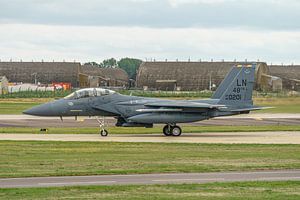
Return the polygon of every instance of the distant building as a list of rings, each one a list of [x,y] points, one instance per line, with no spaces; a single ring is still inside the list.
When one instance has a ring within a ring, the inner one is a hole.
[[[83,65],[80,70],[79,77],[80,87],[127,87],[129,84],[129,79],[128,75],[123,69],[117,68],[102,68],[90,65]]]
[[[283,89],[288,90],[300,91],[300,65],[271,65],[269,66],[271,75],[280,77],[282,80]]]
[[[137,73],[136,81],[137,87],[142,89],[157,90],[179,90],[186,91],[205,90],[216,89],[220,84],[232,67],[233,65],[244,64],[250,64],[252,63],[238,62],[143,62],[140,67]],[[276,79],[272,76],[270,74],[269,68],[266,63],[258,62],[256,70],[256,86],[255,86],[257,90],[273,90],[275,82],[277,83],[276,90],[281,87],[278,85],[280,81],[271,81]]]
[[[39,82],[43,84],[52,84],[52,82],[66,82],[71,83],[73,87],[78,87],[78,75],[80,68],[80,63],[56,62],[0,62],[0,74],[4,75],[12,82],[35,83]]]
[[[0,95],[8,93],[8,79],[4,76],[0,76]]]
[[[11,82],[34,83],[48,84],[64,82],[62,83],[70,83],[74,87],[96,87],[100,86],[121,87],[127,87],[129,83],[129,79],[127,73],[123,70],[119,68],[100,68],[95,66],[83,65],[79,63],[65,62],[0,62],[0,73],[6,76]]]

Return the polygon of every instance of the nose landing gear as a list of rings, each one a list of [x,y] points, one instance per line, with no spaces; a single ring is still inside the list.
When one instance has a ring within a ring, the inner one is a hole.
[[[108,132],[105,128],[105,119],[103,116],[102,119],[99,119],[97,116],[96,119],[98,121],[100,129],[100,135],[104,137],[106,137],[108,134]]]
[[[108,135],[108,131],[105,129],[104,129],[100,131],[100,135],[104,137],[106,137]]]
[[[167,136],[177,136],[177,137],[181,135],[182,131],[182,129],[178,126],[176,124],[172,125],[173,124],[166,124],[168,125],[164,126],[163,131],[164,135]]]

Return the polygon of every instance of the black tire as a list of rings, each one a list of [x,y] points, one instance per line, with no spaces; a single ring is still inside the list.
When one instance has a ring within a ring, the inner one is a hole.
[[[100,131],[101,136],[106,137],[108,135],[108,131],[104,129]]]
[[[172,134],[172,136],[173,136],[177,137],[181,135],[182,131],[180,127],[178,126],[173,126],[171,130]]]
[[[163,132],[165,136],[172,136],[172,127],[170,127],[170,131],[169,132],[169,127],[167,124],[165,127],[164,125]]]

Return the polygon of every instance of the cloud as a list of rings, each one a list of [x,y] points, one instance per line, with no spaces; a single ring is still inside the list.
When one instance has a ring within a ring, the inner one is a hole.
[[[98,62],[106,58],[115,57],[119,58],[128,56],[141,58],[142,60],[153,58],[160,60],[187,60],[190,58],[195,61],[200,59],[209,61],[212,57],[216,60],[231,60],[238,59],[259,60],[275,63],[300,63],[299,53],[300,39],[300,31],[267,31],[219,28],[168,28],[164,29],[158,28],[132,27],[111,27],[77,26],[40,25],[8,24],[0,26],[0,56],[1,60],[8,60],[11,58],[15,60],[31,61],[32,59],[37,61],[44,60],[52,61],[52,59],[59,61],[65,60],[70,61],[76,60],[81,62],[94,61]]]
[[[85,26],[111,26],[165,28],[188,28],[192,27],[207,28],[227,28],[246,27],[254,29],[277,30],[300,30],[300,24],[298,22],[300,19],[300,2],[296,0],[220,0],[112,0],[108,1],[102,0],[53,0],[49,1],[41,0],[12,0],[8,1],[0,1],[0,23],[5,24],[15,23],[34,24],[68,25]]]
[[[258,59],[270,62],[285,63],[300,62],[299,54],[300,38],[300,1],[296,0],[109,0],[48,0],[11,0],[9,1],[0,1],[0,59],[29,60],[60,60],[99,61],[105,58],[114,57],[118,58],[127,56],[140,58],[173,59],[187,60],[190,56],[193,60],[203,59],[208,60],[212,58],[230,60],[236,59],[241,60],[245,59],[254,60]]]
[[[232,2],[233,1],[237,1],[235,0],[169,0],[169,4],[170,2],[171,6],[176,7],[181,5],[190,4],[216,4]]]

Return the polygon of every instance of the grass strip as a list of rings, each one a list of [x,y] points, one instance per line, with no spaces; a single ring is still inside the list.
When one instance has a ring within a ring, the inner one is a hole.
[[[271,107],[275,107],[274,108],[263,110],[257,111],[255,112],[262,113],[300,113],[300,98],[298,97],[289,97],[285,98],[254,98],[254,104],[261,106]]]
[[[85,175],[120,174],[164,173],[179,172],[209,172],[232,171],[262,170],[279,169],[300,169],[300,145],[269,145],[247,144],[175,144],[149,143],[133,143],[95,142],[59,142],[13,141],[0,141],[0,177],[17,177],[50,176]]]

